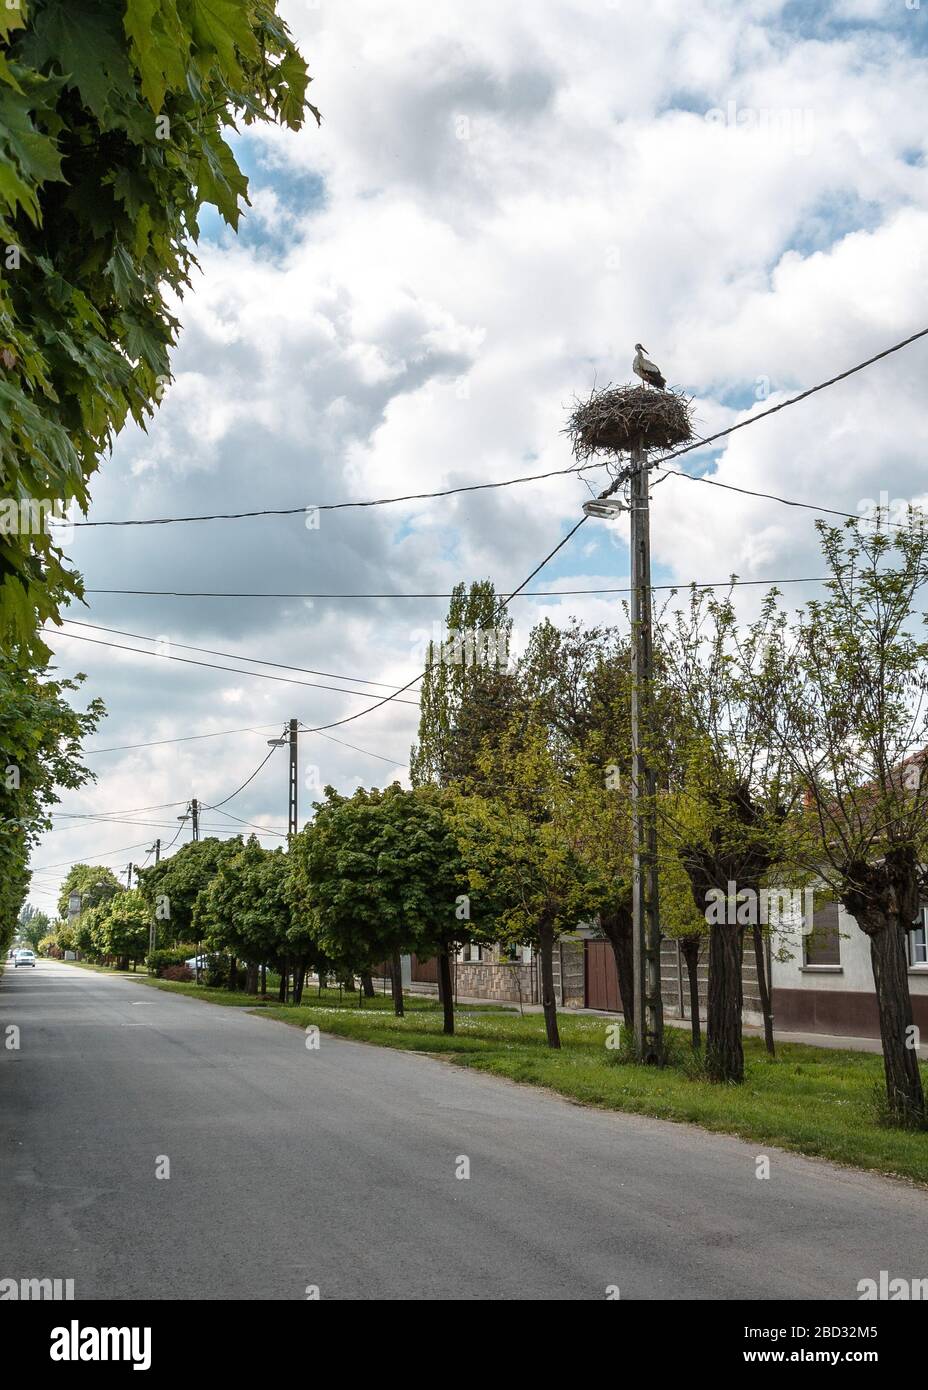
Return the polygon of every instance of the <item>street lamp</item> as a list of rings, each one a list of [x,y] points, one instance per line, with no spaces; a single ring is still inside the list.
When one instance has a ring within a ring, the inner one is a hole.
[[[583,503],[582,510],[586,516],[610,520],[615,519],[620,513],[632,510],[627,503],[617,497],[591,499]]]

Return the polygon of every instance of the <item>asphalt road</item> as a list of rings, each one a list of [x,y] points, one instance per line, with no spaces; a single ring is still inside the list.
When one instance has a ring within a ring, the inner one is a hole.
[[[665,1122],[582,1109],[545,1093],[454,1068],[442,1062],[325,1037],[313,1052],[296,1028],[56,963],[41,961],[35,970],[7,970],[0,986],[0,1038],[18,1024],[20,1049],[0,1048],[0,1278],[73,1278],[75,1298],[304,1299],[312,1285],[323,1299],[604,1299],[612,1286],[626,1299],[854,1298],[861,1277],[928,1275],[928,1192]],[[771,1179],[757,1180],[755,1159],[768,1152]],[[470,1178],[456,1178],[462,1155],[470,1161]],[[171,1177],[155,1177],[166,1156]]]

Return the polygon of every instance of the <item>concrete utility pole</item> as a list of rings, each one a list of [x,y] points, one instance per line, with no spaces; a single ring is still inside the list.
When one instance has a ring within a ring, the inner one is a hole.
[[[288,840],[298,833],[298,737],[299,719],[290,719],[288,727],[288,733],[278,738],[266,740],[269,747],[289,747],[288,802]]]
[[[127,888],[131,890],[132,886],[132,874],[134,866],[130,861],[127,867]]]
[[[298,829],[298,719],[290,719],[289,724],[289,786],[288,809],[288,837],[296,836]]]
[[[191,801],[192,841],[197,841],[200,839],[199,830],[199,801],[194,797]]]
[[[633,935],[635,987],[634,1030],[638,1054],[643,1061],[660,1064],[663,1054],[663,1011],[661,991],[661,941],[657,863],[656,778],[648,763],[647,739],[654,734],[652,709],[653,671],[652,607],[649,524],[649,471],[644,450],[640,443],[632,449],[630,477],[632,614],[631,695],[633,862]]]
[[[157,948],[157,922],[153,915],[150,925],[149,940],[149,954],[152,954]],[[154,854],[155,858],[155,864],[160,863],[161,840],[159,836],[155,841],[149,852]]]

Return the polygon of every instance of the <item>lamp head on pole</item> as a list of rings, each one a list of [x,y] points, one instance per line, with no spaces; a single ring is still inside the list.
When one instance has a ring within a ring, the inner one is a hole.
[[[583,503],[582,510],[586,516],[609,520],[613,520],[624,511],[630,511],[629,505],[619,498],[611,497],[591,499]]]

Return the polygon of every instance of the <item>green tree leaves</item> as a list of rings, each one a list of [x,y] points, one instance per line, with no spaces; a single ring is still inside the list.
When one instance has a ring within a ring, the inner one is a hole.
[[[167,310],[166,294],[188,286],[201,205],[212,203],[233,228],[247,199],[247,183],[222,132],[237,122],[277,121],[297,129],[306,111],[307,68],[271,0],[35,0],[21,10],[0,9],[0,498],[31,498],[86,512],[91,474],[128,419],[144,426],[162,397],[178,323]],[[35,632],[36,623],[55,618],[67,596],[81,596],[81,582],[48,527],[0,536],[0,648],[49,656]]]
[[[58,801],[57,788],[77,789],[91,777],[80,761],[81,742],[85,735],[93,732],[104,710],[100,701],[93,701],[85,713],[74,711],[67,699],[79,687],[76,681],[54,681],[46,672],[0,662],[0,950],[7,944],[29,884],[28,857],[41,832],[50,826],[49,808]]]

